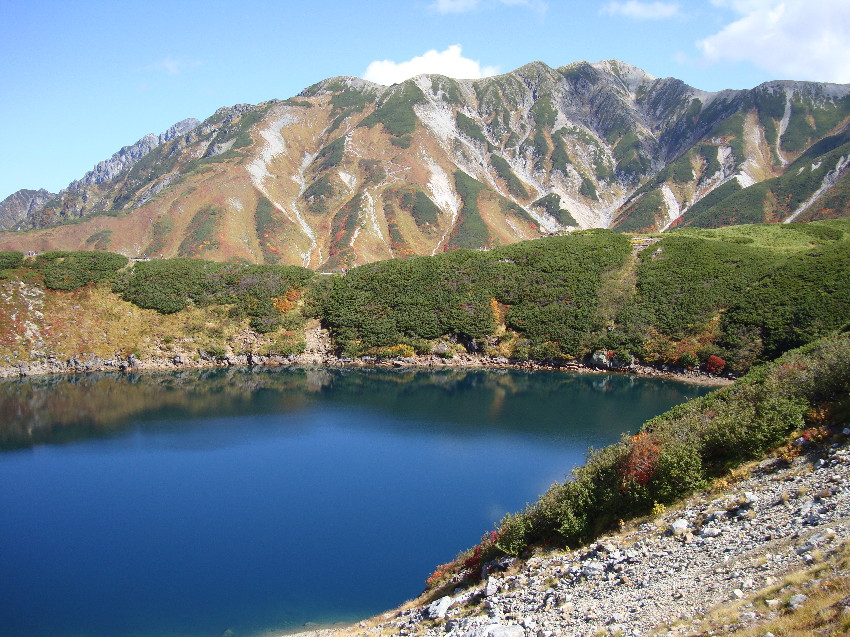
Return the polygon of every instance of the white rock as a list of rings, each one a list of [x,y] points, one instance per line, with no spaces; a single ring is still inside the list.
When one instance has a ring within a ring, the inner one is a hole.
[[[463,634],[463,637],[525,637],[525,629],[516,624],[508,625],[491,624],[475,628]]]
[[[670,526],[670,532],[674,535],[678,536],[688,531],[690,527],[690,523],[683,518],[679,518],[673,522]]]
[[[445,596],[431,603],[427,608],[427,613],[431,619],[443,619],[446,615],[447,611],[454,602],[454,598],[450,596]]]
[[[809,599],[806,595],[802,594],[798,594],[791,597],[787,605],[792,609],[796,609],[803,604]]]

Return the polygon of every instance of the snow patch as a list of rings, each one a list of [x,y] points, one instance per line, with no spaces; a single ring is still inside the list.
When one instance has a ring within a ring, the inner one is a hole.
[[[239,211],[243,211],[243,205],[241,201],[233,197],[228,197],[227,203],[233,208]]]

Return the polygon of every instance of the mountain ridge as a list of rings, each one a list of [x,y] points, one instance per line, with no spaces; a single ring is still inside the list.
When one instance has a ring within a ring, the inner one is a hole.
[[[421,75],[387,87],[348,75],[321,80],[290,99],[223,107],[202,123],[185,119],[154,140],[152,135],[121,151],[55,196],[32,204],[19,192],[0,204],[2,228],[28,231],[0,234],[0,248],[49,249],[109,249],[133,256],[155,254],[297,264],[331,271],[374,260],[460,248],[486,248],[577,228],[608,227],[624,231],[656,231],[679,225],[725,225],[736,222],[800,220],[850,215],[846,133],[850,115],[850,86],[791,81],[768,82],[751,89],[705,92],[674,78],[657,78],[623,61],[609,60],[594,63],[578,62],[555,68],[537,60],[503,75],[462,81],[438,75]],[[803,158],[807,180],[788,174],[788,169]]]

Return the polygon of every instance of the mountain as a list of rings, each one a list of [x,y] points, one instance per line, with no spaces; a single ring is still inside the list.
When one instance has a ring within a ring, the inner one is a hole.
[[[44,189],[35,190],[21,189],[0,202],[0,230],[12,230],[19,224],[34,216],[46,203],[53,199],[57,196]]]
[[[810,220],[850,215],[850,85],[773,81],[750,90],[703,92],[672,78],[656,79],[637,67],[611,60],[593,64],[580,62],[555,69],[537,61],[501,76],[469,81],[428,74],[386,88],[351,76],[327,79],[306,89],[296,98],[223,108],[201,124],[189,119],[159,138],[149,136],[126,148],[54,197],[1,213],[5,226],[26,232],[0,233],[0,249],[106,249],[130,255],[198,256],[210,259],[293,264],[329,271],[382,259],[465,248],[484,248],[578,228],[607,227],[623,231],[661,230],[677,225],[712,227],[750,221]]]

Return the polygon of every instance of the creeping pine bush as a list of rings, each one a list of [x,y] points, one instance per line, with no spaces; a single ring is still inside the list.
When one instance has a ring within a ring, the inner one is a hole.
[[[804,416],[820,422],[823,414],[850,414],[850,332],[841,332],[789,352],[773,362],[757,367],[735,384],[676,407],[646,422],[635,436],[626,436],[618,443],[590,453],[584,465],[573,470],[572,480],[555,484],[524,511],[506,516],[498,526],[496,547],[507,554],[519,555],[527,546],[543,542],[576,546],[614,527],[619,520],[647,514],[692,493],[740,463],[757,458],[805,426]]]
[[[90,283],[108,279],[114,276],[119,270],[127,265],[129,259],[122,255],[107,252],[93,251],[57,251],[43,253],[36,258],[33,268],[43,273],[46,288],[68,291],[82,287]]]
[[[278,330],[285,315],[292,310],[299,295],[297,291],[313,277],[313,271],[295,266],[227,264],[188,258],[174,258],[137,263],[131,272],[117,282],[114,288],[126,300],[144,308],[152,309],[165,314],[178,312],[191,303],[198,305],[225,304],[232,306],[231,315],[237,318],[247,317],[252,328],[263,333]]]
[[[0,279],[4,278],[3,271],[16,268],[20,266],[23,260],[23,253],[16,251],[0,251]]]

